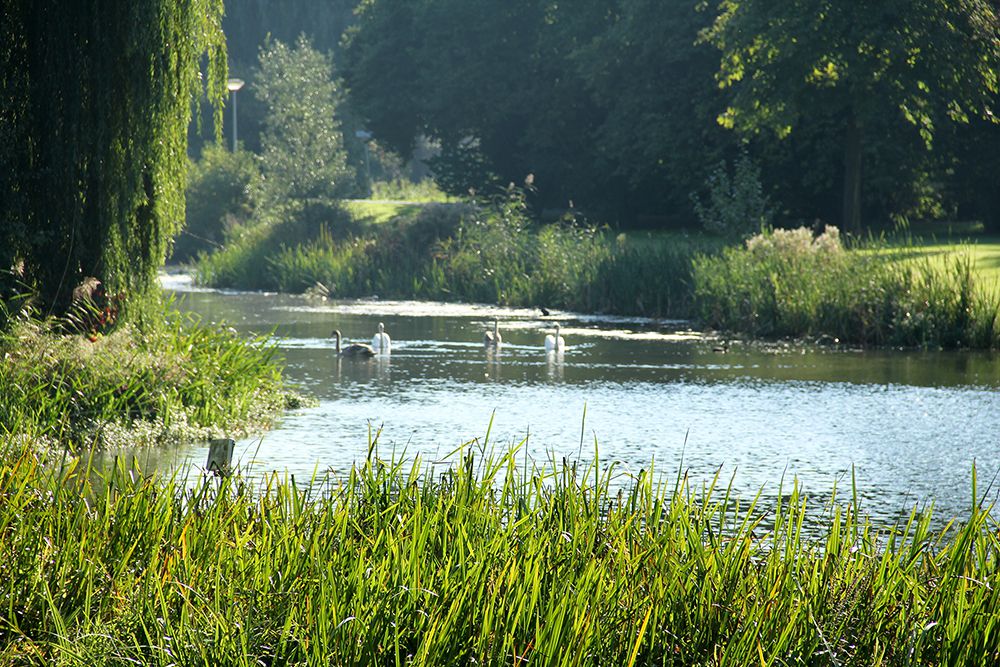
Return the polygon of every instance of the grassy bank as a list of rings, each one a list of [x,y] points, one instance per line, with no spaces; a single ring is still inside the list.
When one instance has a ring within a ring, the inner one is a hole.
[[[320,282],[332,297],[358,297],[376,294],[384,298],[409,298],[480,302],[656,316],[684,316],[690,314],[690,259],[697,253],[720,246],[717,240],[680,234],[615,234],[603,229],[571,223],[537,226],[528,219],[522,199],[515,196],[480,205],[450,203],[396,207],[399,214],[387,220],[381,210],[350,203],[339,219],[303,230],[300,222],[255,227],[232,239],[224,250],[201,258],[197,265],[198,281],[213,286],[302,292]]]
[[[615,234],[604,229],[568,222],[537,226],[528,217],[522,200],[514,195],[484,204],[405,205],[393,218],[356,204],[338,222],[305,228],[300,224],[259,226],[232,240],[225,250],[201,258],[197,268],[199,280],[213,286],[301,292],[318,285],[333,298],[369,296],[479,302],[649,316],[694,318],[703,326],[756,337],[822,337],[853,345],[1000,348],[1000,247],[907,240],[854,242],[848,250],[835,232],[814,239],[809,230],[776,230],[728,248],[716,237],[675,233]]]
[[[835,229],[815,239],[807,229],[780,230],[750,239],[744,246],[729,248],[716,256],[700,256],[694,262],[693,281],[698,314],[702,321],[716,327],[766,337],[801,336],[827,336],[848,344],[993,348],[1000,347],[1000,293],[994,285],[982,281],[969,250],[952,252],[945,257],[926,256],[924,247],[869,244],[850,251],[843,248]]]
[[[54,446],[131,445],[232,434],[269,423],[291,398],[282,384],[279,360],[275,356],[275,349],[261,340],[244,340],[222,327],[203,326],[189,317],[164,308],[157,318],[146,318],[146,322],[123,326],[106,335],[68,334],[62,322],[25,319],[13,323],[0,337],[0,433],[12,433]]]
[[[956,255],[968,256],[973,265],[977,282],[988,287],[1000,287],[1000,237],[976,235],[961,241],[941,240],[934,237],[909,237],[903,242],[887,245],[882,251],[894,256],[901,261],[925,261],[938,268],[946,268]]]
[[[497,458],[468,455],[446,470],[372,458],[320,491],[273,479],[258,488],[242,477],[203,480],[185,492],[181,480],[157,480],[119,468],[98,477],[77,459],[60,465],[8,447],[0,463],[0,530],[5,557],[0,560],[0,663],[15,665],[335,664],[340,665],[947,665],[995,663],[998,653],[998,525],[978,507],[944,534],[929,531],[929,514],[915,514],[892,529],[876,530],[850,505],[829,507],[819,538],[803,536],[807,501],[794,490],[776,508],[738,502],[722,489],[690,489],[683,478],[659,484],[650,471],[629,480],[626,491],[612,492],[612,471],[563,463],[528,467],[516,450]]]

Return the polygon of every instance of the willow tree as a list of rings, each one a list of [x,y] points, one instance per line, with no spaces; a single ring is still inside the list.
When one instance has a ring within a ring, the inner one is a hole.
[[[202,58],[207,55],[207,91],[220,122],[226,74],[225,42],[221,27],[223,0],[5,0],[0,9],[0,167],[0,271],[15,266],[20,279],[36,289],[47,310],[57,312],[67,306],[74,286],[87,276],[97,277],[113,292],[124,291],[131,302],[150,294],[172,236],[183,222],[187,129],[193,100],[200,94]]]

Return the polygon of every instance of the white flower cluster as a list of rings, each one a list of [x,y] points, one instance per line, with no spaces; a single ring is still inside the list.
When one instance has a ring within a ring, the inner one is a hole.
[[[823,233],[814,238],[812,232],[808,227],[800,227],[796,229],[777,229],[755,235],[746,241],[746,249],[753,254],[764,255],[773,253],[790,256],[823,253],[833,254],[843,252],[843,246],[840,239],[839,229],[834,226],[826,225]]]

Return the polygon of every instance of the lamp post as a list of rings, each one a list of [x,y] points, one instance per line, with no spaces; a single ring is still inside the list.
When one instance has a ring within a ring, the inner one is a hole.
[[[227,80],[227,89],[231,92],[232,110],[232,149],[235,154],[237,148],[237,111],[236,94],[244,85],[244,81],[236,78],[232,78]]]
[[[373,137],[372,133],[366,130],[357,130],[354,135],[363,142],[365,159],[366,175],[366,188],[370,197],[371,195],[371,179],[370,170],[369,147],[368,142]]]

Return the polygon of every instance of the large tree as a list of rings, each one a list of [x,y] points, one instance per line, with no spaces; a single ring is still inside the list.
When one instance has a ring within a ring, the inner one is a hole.
[[[353,175],[347,167],[343,139],[337,113],[340,96],[338,82],[334,79],[331,58],[314,49],[303,35],[292,49],[282,42],[273,42],[260,51],[260,69],[255,73],[253,91],[267,108],[261,142],[262,204],[273,209],[287,204],[297,208],[314,205],[328,207],[354,187]]]
[[[836,123],[842,146],[842,224],[853,232],[861,229],[861,206],[866,148],[890,121],[896,127],[907,125],[929,151],[943,123],[964,122],[974,116],[995,120],[990,107],[997,88],[997,71],[1000,66],[1000,28],[995,7],[989,0],[890,0],[847,2],[836,0],[805,0],[795,3],[777,3],[770,0],[723,0],[719,17],[707,35],[723,52],[719,82],[732,90],[731,105],[719,122],[751,134],[771,129],[781,139],[816,119]]]
[[[712,82],[718,66],[718,50],[698,40],[699,34],[715,17],[700,0],[587,0],[563,10],[579,39],[571,51],[571,60],[596,103],[605,113],[594,134],[599,163],[591,166],[603,175],[608,173],[624,178],[630,211],[680,221],[691,220],[691,193],[700,189],[720,160],[737,156],[737,138],[714,122],[725,106],[723,95]]]
[[[223,0],[82,0],[68,3],[60,0],[7,0],[0,8],[0,212],[0,270],[16,264],[23,279],[36,288],[47,309],[56,312],[67,305],[74,286],[86,276],[99,277],[111,291],[125,290],[130,299],[139,299],[152,288],[172,235],[183,222],[187,126],[195,93],[200,88],[202,55],[208,53],[207,93],[220,112],[226,77],[225,44],[221,28]]]

